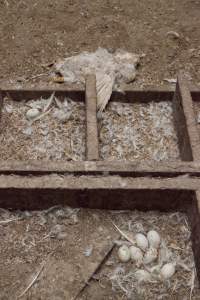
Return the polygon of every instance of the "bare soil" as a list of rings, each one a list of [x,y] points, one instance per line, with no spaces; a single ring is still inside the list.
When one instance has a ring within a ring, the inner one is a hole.
[[[1,43],[0,50],[0,85],[15,85],[19,87],[23,84],[28,85],[33,84],[34,80],[23,82],[36,74],[47,73],[52,70],[46,67],[60,58],[86,50],[95,50],[99,46],[111,49],[121,48],[135,53],[147,55],[141,61],[137,78],[134,85],[138,86],[168,84],[162,81],[166,78],[175,78],[179,71],[183,71],[189,79],[196,83],[200,84],[200,48],[199,44],[200,36],[200,20],[199,16],[200,4],[199,0],[175,0],[177,1],[153,0],[148,1],[142,0],[101,0],[89,1],[69,0],[65,1],[61,0],[40,0],[34,1],[0,0],[0,39]],[[47,85],[49,80],[45,76],[40,78],[40,84]],[[166,35],[170,31],[178,32],[178,38],[172,35]]]
[[[194,271],[194,262],[190,239],[190,232],[185,214],[177,213],[166,214],[155,212],[144,213],[140,212],[118,212],[81,209],[71,209],[67,207],[54,207],[44,211],[26,212],[10,212],[1,209],[0,214],[0,298],[5,300],[16,299],[23,294],[19,299],[47,299],[66,300],[77,299],[82,300],[89,299],[93,300],[98,299],[138,299],[163,299],[168,300],[172,299],[189,300],[192,287],[192,300],[200,299],[198,286]],[[125,240],[121,239],[118,231],[114,228],[113,223],[115,224],[133,239],[137,232],[147,233],[151,229],[157,230],[161,236],[162,241],[167,247],[170,254],[169,262],[177,262],[175,275],[167,282],[159,281],[153,284],[137,282],[134,278],[134,272],[138,270],[134,262],[120,263],[118,258],[117,251],[119,246],[114,243],[125,243]],[[121,271],[115,277],[117,270]],[[39,277],[35,279],[39,271]],[[130,296],[126,293],[130,291]]]

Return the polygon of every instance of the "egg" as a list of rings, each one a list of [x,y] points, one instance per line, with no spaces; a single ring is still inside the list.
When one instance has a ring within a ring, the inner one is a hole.
[[[144,251],[148,248],[148,241],[147,239],[143,234],[139,233],[137,235],[136,233],[135,240],[136,238],[136,243],[139,248]]]
[[[37,108],[33,108],[29,109],[26,113],[26,117],[28,120],[32,120],[37,117],[39,116],[40,112]]]
[[[166,264],[162,267],[160,272],[161,276],[162,279],[166,280],[170,278],[174,275],[175,271],[175,264],[173,263],[168,263]]]
[[[128,246],[124,245],[123,245],[119,248],[118,252],[118,256],[120,261],[123,262],[128,262],[130,259],[130,252]]]
[[[149,264],[156,260],[158,255],[158,253],[157,249],[153,248],[149,248],[146,253],[145,252],[144,258],[143,260],[144,264]]]
[[[136,262],[136,266],[138,266],[139,267],[142,263],[143,258],[143,254],[141,250],[138,248],[134,246],[132,246],[129,248],[131,260],[135,261]]]
[[[155,248],[157,249],[157,247],[158,249],[161,241],[161,240],[160,236],[157,231],[153,230],[152,230],[147,233],[147,237],[150,247]]]

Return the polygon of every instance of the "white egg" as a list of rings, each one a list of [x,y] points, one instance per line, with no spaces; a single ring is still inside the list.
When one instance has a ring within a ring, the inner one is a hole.
[[[40,112],[37,108],[31,108],[33,109],[29,109],[26,113],[26,118],[29,120],[33,120],[35,118],[39,116]]]
[[[161,240],[160,236],[157,231],[153,230],[152,230],[147,233],[147,237],[150,247],[155,248],[159,248],[159,247]]]
[[[172,263],[168,263],[166,264],[162,267],[160,272],[161,274],[162,279],[166,280],[173,276],[175,272],[175,264]]]
[[[139,267],[142,263],[143,258],[143,254],[141,250],[138,248],[134,246],[132,246],[129,248],[131,260],[135,261],[137,266]]]
[[[151,275],[148,271],[144,270],[137,270],[135,273],[135,278],[140,282],[150,282],[151,280]]]
[[[124,245],[120,247],[118,251],[118,256],[121,262],[128,262],[130,259],[130,252],[128,246]]]
[[[158,253],[157,249],[153,248],[149,248],[146,253],[145,252],[144,258],[143,260],[144,264],[149,264],[156,260],[158,255]]]
[[[147,239],[143,234],[139,233],[135,236],[137,246],[144,251],[148,248],[148,241]]]

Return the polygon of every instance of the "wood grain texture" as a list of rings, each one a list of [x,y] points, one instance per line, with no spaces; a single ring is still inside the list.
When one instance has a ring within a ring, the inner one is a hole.
[[[95,75],[88,75],[86,79],[86,156],[87,160],[98,160],[99,158],[99,147],[98,139],[97,118],[97,104],[96,83],[96,79]]]
[[[0,174],[36,175],[53,174],[51,173],[63,174],[86,175],[98,175],[105,174],[125,176],[136,177],[148,176],[157,177],[172,177],[187,174],[191,176],[195,176],[200,177],[200,162],[189,161],[189,162],[180,161],[164,162],[149,161],[143,162],[115,161],[69,161],[63,162],[43,161],[32,160],[28,161],[0,161]]]
[[[193,107],[193,102],[190,91],[187,86],[186,80],[181,76],[179,76],[178,79],[175,93],[173,101],[173,109],[174,113],[175,125],[177,130],[181,159],[185,161],[199,160],[200,150],[200,141],[197,127],[196,126],[196,120]]]
[[[193,198],[193,200],[188,207],[187,213],[190,225],[191,235],[192,245],[195,262],[198,278],[200,281],[200,190],[197,190],[194,195]]]

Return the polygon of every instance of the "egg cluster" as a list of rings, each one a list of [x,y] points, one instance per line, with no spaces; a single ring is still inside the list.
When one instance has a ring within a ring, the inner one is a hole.
[[[131,261],[135,262],[136,266],[139,268],[142,266],[146,266],[154,262],[158,259],[159,251],[161,243],[161,239],[159,233],[154,230],[152,230],[147,233],[147,236],[141,233],[137,233],[135,236],[135,244],[129,247],[125,244],[120,247],[118,251],[118,256],[120,261],[125,263],[131,260]],[[166,280],[173,276],[175,272],[175,263],[167,263],[162,266],[160,266],[159,271],[159,278],[162,280]],[[144,273],[143,275],[150,278],[149,272],[141,269],[136,272],[140,276],[142,271]]]

